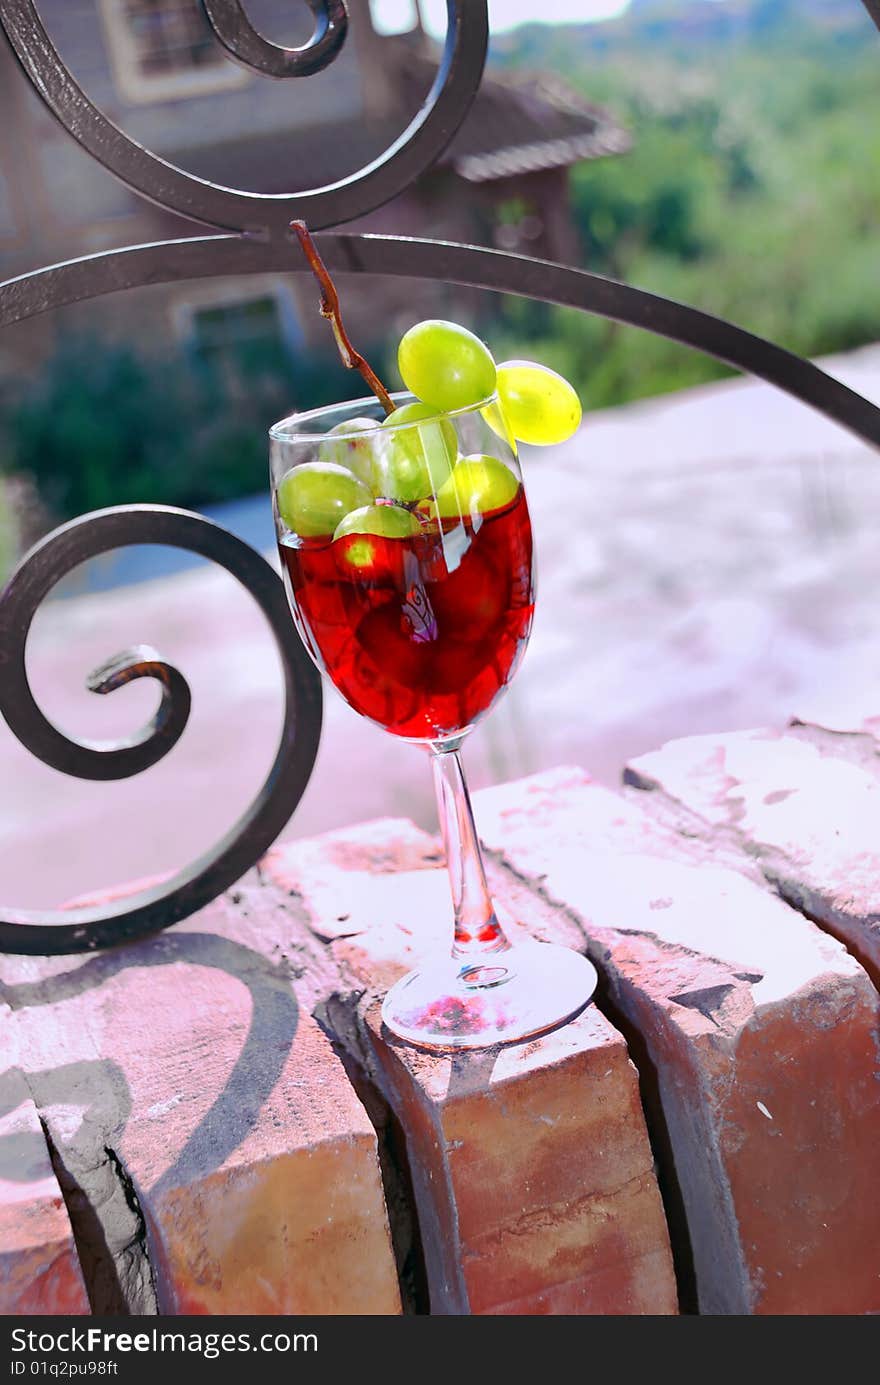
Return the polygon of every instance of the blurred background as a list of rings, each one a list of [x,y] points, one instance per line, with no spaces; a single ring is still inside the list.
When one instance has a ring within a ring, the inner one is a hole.
[[[672,737],[815,716],[842,727],[880,714],[880,472],[874,452],[766,386],[733,378],[716,362],[648,334],[561,309],[442,285],[341,278],[346,321],[357,344],[395,387],[398,336],[423,316],[449,316],[479,331],[499,358],[530,356],[564,372],[586,406],[583,430],[561,449],[525,451],[524,467],[539,549],[539,611],[532,644],[514,687],[466,748],[473,786],[573,760],[614,784],[627,758]],[[880,403],[880,37],[857,0],[495,0],[490,64],[477,103],[440,164],[398,199],[352,228],[462,240],[573,263],[715,312],[806,356]],[[158,287],[101,298],[0,331],[0,579],[33,540],[63,520],[104,505],[147,500],[202,509],[271,555],[264,430],[278,416],[360,392],[340,365],[310,277],[265,275]],[[147,641],[184,669],[195,693],[192,721],[175,752],[138,779],[102,786],[71,781],[35,762],[0,725],[0,885],[5,905],[49,905],[91,888],[177,868],[231,826],[267,772],[280,725],[281,682],[270,635],[232,579],[171,550],[133,548],[91,563],[68,577],[37,615],[29,646],[29,673],[44,710],[71,734],[101,738],[131,731],[151,714],[156,694],[137,684],[102,700],[84,691],[84,675],[118,649]],[[446,5],[429,0],[349,0],[352,31],[340,57],[322,76],[279,84],[244,72],[222,55],[196,0],[41,0],[40,13],[57,47],[93,101],[131,135],[182,168],[228,185],[275,193],[320,185],[353,171],[389,145],[419,107],[436,71]],[[0,40],[0,278],[112,247],[199,233],[197,226],[142,202],[78,149],[38,102]],[[360,721],[327,690],[327,724],[315,777],[288,832],[305,835],[366,816],[391,813],[433,822],[428,767],[418,752]],[[270,39],[301,43],[311,30],[308,8],[285,0],[247,0],[250,18]]]

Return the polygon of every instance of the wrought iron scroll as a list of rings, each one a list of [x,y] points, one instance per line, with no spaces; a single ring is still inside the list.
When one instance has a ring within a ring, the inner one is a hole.
[[[239,0],[202,0],[203,8],[220,42],[232,58],[247,67],[266,75],[278,78],[310,75],[322,69],[336,56],[345,39],[348,20],[343,0],[305,0],[315,17],[315,29],[308,43],[299,48],[289,49],[266,40],[251,24]]]
[[[34,613],[55,582],[74,565],[111,548],[134,543],[166,543],[201,553],[225,566],[258,601],[273,631],[282,657],[286,690],[285,720],[276,758],[259,795],[233,830],[207,855],[151,891],[91,908],[41,913],[7,910],[0,926],[0,949],[53,954],[101,946],[165,927],[208,903],[244,873],[273,841],[298,804],[314,764],[321,724],[321,684],[294,631],[280,580],[258,554],[203,517],[162,507],[136,506],[88,514],[54,532],[28,555],[0,597],[0,711],[23,744],[46,763],[82,778],[113,779],[137,773],[165,755],[183,732],[189,712],[189,689],[180,671],[143,646],[116,657],[91,677],[93,691],[107,693],[135,677],[152,677],[162,689],[158,710],[148,726],[124,744],[86,745],[73,742],[48,722],[33,699],[24,668],[24,646]],[[135,193],[223,233],[131,247],[51,266],[0,284],[0,326],[61,306],[130,287],[229,274],[306,271],[293,253],[288,226],[297,217],[316,231],[352,220],[390,201],[436,161],[461,125],[479,88],[488,42],[487,0],[447,0],[448,30],[437,77],[421,111],[393,144],[367,166],[334,184],[294,194],[266,195],[220,186],[186,173],[135,143],[92,104],[51,43],[32,0],[0,0],[0,23],[28,80],[74,140]],[[677,302],[578,269],[466,245],[384,236],[338,234],[321,236],[321,251],[331,272],[437,279],[566,305],[660,334],[764,379],[880,448],[880,409],[800,357],[731,323]],[[250,23],[242,0],[200,0],[218,40],[236,61],[264,76],[283,78],[312,74],[332,63],[346,36],[345,0],[305,0],[316,21],[312,38],[299,49],[287,49],[266,40]],[[880,0],[863,0],[880,28]]]
[[[266,238],[287,235],[291,219],[304,219],[313,230],[345,222],[373,210],[401,192],[439,157],[462,123],[479,87],[488,43],[486,0],[448,0],[449,29],[436,79],[421,111],[391,147],[361,170],[336,183],[297,194],[261,194],[217,185],[177,168],[131,139],[95,106],[65,66],[42,23],[32,0],[1,0],[0,20],[20,65],[46,105],[74,139],[128,187],[166,209],[211,226]],[[234,41],[239,62],[250,66],[241,29],[234,28],[232,11],[242,7],[212,0],[207,16],[227,48]],[[309,70],[328,65],[339,49],[328,47]],[[325,14],[338,10],[338,3],[317,1],[309,7]],[[307,75],[294,67],[290,76]]]
[[[52,588],[68,572],[87,559],[120,547],[140,543],[172,545],[207,557],[229,571],[258,603],[273,633],[281,657],[286,697],[284,720],[275,759],[257,796],[238,822],[213,849],[185,869],[148,890],[93,907],[48,911],[6,911],[0,926],[0,949],[21,953],[74,952],[130,939],[184,918],[227,889],[266,851],[292,815],[308,783],[319,745],[322,710],[320,678],[294,630],[282,584],[270,565],[247,544],[202,516],[182,510],[148,505],[113,508],[84,516],[55,530],[27,555],[0,596],[0,712],[23,745],[48,766],[81,778],[110,781],[137,774],[159,761],[180,738],[190,713],[190,692],[182,673],[143,646],[116,656],[89,678],[91,690],[105,695],[135,678],[152,677],[162,688],[159,709],[148,725],[125,742],[81,744],[69,738],[47,719],[32,696],[25,665],[25,647],[33,617]]]
[[[693,307],[590,272],[525,256],[456,243],[368,234],[323,234],[317,237],[323,259],[334,276],[350,274],[437,280],[550,302],[651,331],[767,381],[874,446],[880,447],[880,408],[809,361],[730,322]],[[23,320],[47,310],[124,289],[199,278],[277,271],[305,275],[309,270],[293,258],[288,242],[264,244],[238,236],[211,236],[145,245],[79,258],[0,284],[0,326]]]

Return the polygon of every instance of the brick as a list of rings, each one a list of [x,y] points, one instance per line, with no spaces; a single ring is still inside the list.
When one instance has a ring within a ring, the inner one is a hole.
[[[6,1009],[0,1010],[1,1049],[11,1064],[0,1077],[0,1295],[0,1315],[87,1315],[90,1308],[68,1216],[36,1108],[13,1051],[11,1017]]]
[[[670,1314],[678,1310],[668,1239],[633,1068],[621,1037],[595,1006],[555,1032],[529,1043],[450,1056],[423,1052],[382,1032],[378,996],[421,956],[451,939],[451,903],[436,841],[408,824],[394,821],[348,829],[310,843],[294,842],[275,848],[264,866],[270,879],[296,893],[314,933],[322,939],[343,928],[328,944],[336,965],[345,973],[366,1017],[360,1035],[364,1061],[405,1130],[433,1314]],[[501,905],[517,908],[522,931],[541,932],[541,921],[510,881]]]
[[[635,1046],[688,1302],[688,1257],[692,1257],[695,1301],[701,1313],[854,1314],[880,1311],[876,1248],[880,1234],[880,1212],[874,1192],[880,1117],[876,1038],[877,997],[866,973],[841,945],[741,871],[714,864],[704,844],[681,836],[677,851],[667,823],[657,824],[642,807],[565,770],[476,795],[477,820],[498,864],[534,886],[569,926],[576,919],[606,983],[609,1004]]]
[[[688,811],[709,834],[725,834],[758,863],[765,875],[794,905],[826,925],[858,956],[877,984],[880,980],[880,853],[876,825],[880,818],[880,776],[869,768],[829,753],[805,739],[768,730],[672,741],[661,750],[634,761],[628,772],[631,782]]]
[[[428,1055],[377,1036],[376,1056],[385,1074],[384,1090],[412,1136],[411,1163],[419,1171],[416,1189],[431,1281],[433,1312],[545,1314],[665,1314],[678,1310],[667,1235],[634,1075],[621,1038],[594,1007],[581,1016],[551,1035],[493,1053],[456,1059]]]
[[[68,1174],[79,1190],[94,1297],[105,1311],[175,1314],[397,1314],[400,1300],[373,1128],[333,1048],[293,993],[295,965],[275,896],[252,881],[176,928],[144,942],[86,958],[1,960],[32,1089]]]

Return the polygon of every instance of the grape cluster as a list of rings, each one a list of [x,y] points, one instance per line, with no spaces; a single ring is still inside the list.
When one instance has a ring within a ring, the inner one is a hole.
[[[512,468],[492,455],[459,456],[457,432],[450,414],[479,407],[488,425],[515,450],[515,440],[535,445],[553,445],[571,436],[581,421],[581,405],[573,388],[561,376],[541,365],[515,360],[497,365],[485,344],[470,331],[453,323],[429,319],[410,328],[399,343],[398,363],[403,382],[416,399],[395,409],[381,424],[366,417],[351,419],[332,428],[319,445],[318,460],[293,468],[279,484],[277,502],[281,519],[292,533],[305,540],[365,536],[364,544],[345,544],[346,562],[368,566],[371,552],[369,537],[407,538],[439,522],[469,515],[472,520],[511,504],[520,484]]]

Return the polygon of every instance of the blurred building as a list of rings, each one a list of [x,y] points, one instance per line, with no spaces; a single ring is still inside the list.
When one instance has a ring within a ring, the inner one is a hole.
[[[377,34],[368,0],[350,0],[350,37],[330,69],[311,78],[279,83],[247,72],[225,57],[196,0],[42,0],[39,11],[56,47],[91,99],[130,136],[201,178],[271,194],[322,185],[351,173],[389,145],[419,108],[437,69],[437,47],[424,34],[414,5],[412,31],[390,37]],[[568,208],[568,174],[573,163],[625,150],[628,138],[611,116],[547,75],[486,80],[474,108],[440,164],[392,204],[357,224],[360,228],[471,241],[568,261],[577,258],[577,243]],[[198,232],[195,224],[158,210],[127,190],[78,148],[35,97],[0,37],[0,279],[84,253]],[[171,339],[216,358],[245,341],[275,340],[293,354],[326,329],[314,312],[314,288],[291,276],[268,275],[145,290],[91,302],[0,334],[0,382],[29,372],[51,348],[59,324],[132,340],[133,329],[143,345]],[[377,304],[389,333],[413,320],[412,286],[360,286],[347,294],[347,316],[375,331]],[[303,43],[312,25],[308,8],[285,0],[248,0],[248,16],[263,33],[279,42]],[[427,285],[419,290],[419,316],[439,309],[474,315],[466,294]]]

